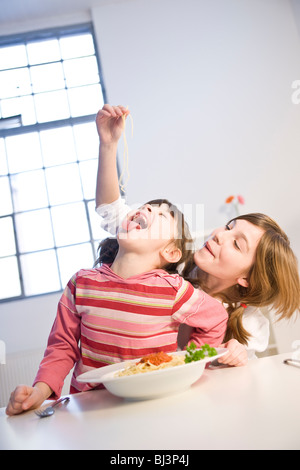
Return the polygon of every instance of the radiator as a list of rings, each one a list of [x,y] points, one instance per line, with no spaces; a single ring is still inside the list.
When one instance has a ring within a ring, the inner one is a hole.
[[[25,384],[31,386],[38,370],[39,364],[43,357],[44,353],[44,349],[40,349],[36,350],[24,351],[12,354],[6,354],[6,364],[0,364],[0,407],[5,407],[7,404],[11,393],[18,384]],[[71,373],[70,373],[65,381],[62,394],[69,394],[69,385]]]
[[[17,385],[22,384],[31,385],[35,377],[40,362],[43,356],[44,350],[38,349],[39,350],[24,351],[12,354],[6,354],[6,364],[0,364],[0,406],[2,407],[6,406],[11,392],[12,392]]]

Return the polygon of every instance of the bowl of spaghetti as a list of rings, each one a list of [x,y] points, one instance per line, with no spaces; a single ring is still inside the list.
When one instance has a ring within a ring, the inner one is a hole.
[[[187,361],[187,351],[180,351],[168,354],[164,353],[155,353],[133,361],[121,362],[84,373],[76,378],[80,382],[95,384],[102,383],[108,391],[117,396],[130,399],[140,400],[154,398],[181,392],[189,388],[191,385],[199,380],[205,368],[206,364],[226,354],[226,349],[217,348],[213,357],[205,354],[200,358],[196,360]]]

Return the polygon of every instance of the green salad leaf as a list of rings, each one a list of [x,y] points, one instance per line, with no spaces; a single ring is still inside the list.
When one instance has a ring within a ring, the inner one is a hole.
[[[205,344],[199,349],[197,349],[197,345],[193,342],[192,341],[188,347],[187,345],[185,359],[185,363],[189,363],[194,361],[198,361],[205,358],[206,357],[212,357],[218,354],[215,348],[211,347],[207,344]]]

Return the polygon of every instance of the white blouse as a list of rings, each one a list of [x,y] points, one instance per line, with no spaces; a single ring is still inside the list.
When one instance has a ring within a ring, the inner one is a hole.
[[[255,358],[255,352],[263,352],[268,347],[270,331],[269,321],[258,307],[248,306],[247,307],[243,316],[243,327],[249,332],[251,336],[249,339],[247,349],[249,358]],[[109,204],[103,204],[97,207],[96,208],[96,212],[101,218],[100,227],[113,235],[116,235],[119,226],[128,213],[133,208],[126,204],[126,201],[120,196],[117,200]]]
[[[133,208],[126,204],[125,200],[120,196],[117,200],[109,204],[105,204],[99,205],[96,209],[97,214],[101,217],[101,221],[100,225],[102,229],[108,232],[113,235],[116,235],[118,229],[121,224],[122,220],[125,218],[128,213]]]

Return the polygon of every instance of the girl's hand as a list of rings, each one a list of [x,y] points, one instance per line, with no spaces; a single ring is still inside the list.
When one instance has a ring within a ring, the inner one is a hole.
[[[34,387],[30,387],[25,385],[21,385],[17,386],[15,390],[11,394],[9,402],[6,409],[6,414],[10,416],[19,414],[30,409],[38,408],[50,395],[52,391],[46,384],[40,383]]]
[[[231,339],[226,343],[219,346],[228,349],[228,353],[218,359],[218,362],[226,365],[233,366],[243,366],[247,365],[248,361],[248,356],[247,351],[244,345],[240,344],[236,339]]]
[[[127,117],[131,112],[123,106],[112,106],[106,103],[98,113],[96,119],[96,123],[97,129],[100,139],[100,144],[110,144],[117,143],[121,136],[124,129],[125,123],[123,116]]]

